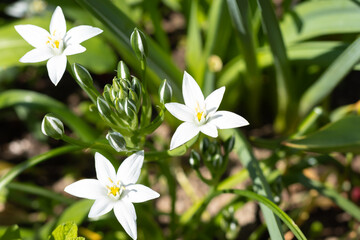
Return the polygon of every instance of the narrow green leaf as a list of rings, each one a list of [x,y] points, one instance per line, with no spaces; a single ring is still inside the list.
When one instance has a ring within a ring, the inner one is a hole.
[[[328,0],[324,1],[305,1],[298,4],[295,7],[291,12],[285,15],[284,20],[281,25],[281,27],[285,42],[292,43],[302,41],[324,35],[342,34],[351,33],[356,33],[360,32],[360,26],[358,23],[360,20],[360,9],[358,0],[353,1],[351,0]],[[336,21],[333,19],[339,19]]]
[[[292,81],[292,76],[290,67],[290,63],[288,59],[286,50],[280,29],[272,4],[272,0],[257,0],[261,12],[262,18],[262,23],[273,55],[275,68],[276,72],[276,78],[278,105],[278,112],[275,121],[275,126],[274,126],[277,131],[284,131],[289,129],[289,124],[294,123],[293,118],[297,116],[293,114],[296,110],[294,95],[295,90]]]
[[[337,85],[353,68],[358,62],[360,58],[360,38],[359,38],[351,44],[328,68],[320,77],[302,96],[300,102],[299,113],[302,117],[313,107],[330,94]]]
[[[47,160],[60,155],[76,151],[80,149],[79,147],[71,146],[64,146],[49,151],[29,159],[15,166],[0,179],[0,190],[3,188],[11,181],[22,172],[27,169],[40,163]]]
[[[189,19],[187,36],[186,43],[186,57],[185,55],[188,70],[190,74],[194,77],[200,86],[202,86],[203,77],[205,66],[203,59],[203,46],[202,42],[201,31],[198,20],[199,4],[198,0],[191,1],[190,14]]]
[[[9,182],[7,186],[8,189],[13,190],[21,191],[40,196],[55,200],[59,202],[69,204],[73,203],[73,200],[70,199],[60,194],[46,189],[42,187],[37,186],[37,185],[21,183],[17,182]]]
[[[85,122],[69,110],[65,105],[58,101],[52,98],[42,94],[36,92],[25,90],[10,90],[0,93],[0,109],[8,107],[21,106],[25,106],[31,108],[39,109],[47,113],[49,112],[54,113],[58,116],[60,116],[64,123],[75,132],[78,136],[86,141],[90,141],[94,140],[97,134],[92,127],[91,127]]]
[[[80,225],[84,220],[87,216],[90,210],[90,209],[94,202],[93,200],[83,199],[76,202],[70,206],[62,213],[57,222],[57,224],[63,224],[70,221],[76,223],[74,224]]]
[[[350,116],[341,119],[333,123],[327,125],[318,131],[317,131],[306,136],[284,142],[285,145],[293,148],[300,149],[305,151],[309,151],[325,153],[338,152],[349,152],[360,153],[360,116]]]
[[[238,38],[245,63],[247,76],[245,80],[245,84],[249,92],[251,92],[249,100],[249,110],[252,119],[256,120],[259,107],[259,103],[261,94],[261,77],[259,69],[258,64],[255,46],[254,35],[252,28],[249,5],[248,4],[248,0],[240,0],[238,5],[237,0],[228,0],[227,2],[229,11],[232,21],[234,27]]]
[[[237,154],[243,166],[245,166],[249,172],[251,178],[253,182],[253,188],[256,193],[266,197],[269,201],[273,201],[273,199],[270,187],[261,169],[257,160],[254,156],[251,148],[245,138],[240,132],[233,129],[223,130],[219,133],[222,139],[227,139],[232,136],[235,136],[235,143],[234,150]],[[284,239],[282,232],[282,228],[279,220],[269,208],[265,205],[260,204],[261,209],[264,215],[265,220],[270,234],[271,239]]]

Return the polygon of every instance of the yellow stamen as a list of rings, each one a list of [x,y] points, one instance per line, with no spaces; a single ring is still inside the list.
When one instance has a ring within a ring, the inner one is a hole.
[[[197,112],[196,116],[197,116],[198,121],[200,122],[203,114],[203,110],[202,112]]]
[[[110,190],[109,194],[113,194],[113,196],[116,196],[119,192],[120,188],[115,185],[111,186],[113,187],[108,187],[109,191]]]
[[[113,183],[112,179],[109,177],[108,176],[108,180],[112,183]]]
[[[54,42],[56,46],[56,48],[59,48],[60,42],[57,40],[54,41]]]

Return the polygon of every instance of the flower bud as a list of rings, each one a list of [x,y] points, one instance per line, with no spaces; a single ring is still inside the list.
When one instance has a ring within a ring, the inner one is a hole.
[[[130,73],[129,69],[125,63],[123,61],[119,61],[117,69],[117,77],[121,79],[130,79]]]
[[[129,111],[130,109],[135,113],[137,112],[136,103],[135,105],[134,101],[128,98],[125,99],[124,107],[125,111],[128,116],[130,115]]]
[[[223,158],[220,154],[216,154],[212,159],[212,164],[214,168],[214,169],[218,169],[222,167],[223,162]]]
[[[133,75],[131,82],[131,88],[137,95],[139,100],[140,98],[141,100],[142,94],[142,84],[139,79],[134,76]]]
[[[83,87],[84,86],[92,86],[93,84],[93,80],[90,74],[87,70],[86,68],[81,65],[77,63],[75,63],[71,66],[73,67],[73,71],[75,75],[75,79],[78,83],[79,85]]]
[[[225,151],[227,154],[231,152],[233,149],[235,142],[235,136],[233,135],[225,141],[224,146]]]
[[[107,84],[106,84],[104,88],[103,95],[103,96],[105,100],[105,101],[110,102],[114,101],[112,99],[111,93],[112,89],[111,85]]]
[[[58,140],[62,138],[64,134],[64,127],[62,122],[56,117],[53,114],[49,113],[44,116],[41,126],[42,133],[47,136]]]
[[[110,118],[111,112],[110,106],[109,105],[102,97],[98,97],[97,100],[97,107],[100,114],[106,118]]]
[[[158,93],[160,98],[160,102],[163,104],[170,102],[172,97],[172,89],[170,85],[166,79],[164,79],[160,85],[159,88]]]
[[[123,136],[118,132],[109,131],[109,132],[106,136],[106,138],[111,146],[118,152],[127,150],[126,149],[126,142]]]
[[[189,160],[190,166],[194,169],[198,169],[200,165],[200,157],[199,153],[194,150],[192,150],[190,156]]]
[[[125,79],[121,79],[120,83],[122,86],[124,90],[126,90],[130,88],[131,88],[131,84],[129,80]]]
[[[120,99],[124,99],[128,97],[128,92],[124,90],[123,86],[121,85],[120,84],[118,93],[117,97]]]
[[[130,100],[132,100],[136,107],[136,112],[138,112],[140,107],[141,102],[140,102],[138,97],[136,93],[131,89],[129,89],[129,94],[128,96]]]
[[[139,60],[143,60],[147,55],[147,45],[145,36],[139,29],[135,28],[130,37],[130,39],[131,45],[135,53],[135,54]]]
[[[205,153],[207,150],[210,144],[210,143],[209,139],[205,137],[200,143],[200,151],[203,153]]]

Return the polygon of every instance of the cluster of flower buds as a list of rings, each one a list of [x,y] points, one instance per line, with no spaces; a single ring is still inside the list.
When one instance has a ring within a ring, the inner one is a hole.
[[[231,137],[221,144],[216,140],[211,141],[205,136],[200,143],[200,154],[194,150],[192,150],[189,161],[191,167],[197,171],[198,175],[201,174],[198,170],[200,166],[201,160],[203,160],[203,164],[207,167],[210,172],[212,176],[212,180],[207,180],[201,176],[201,179],[210,184],[215,183],[221,176],[224,172],[226,168],[228,161],[228,156],[234,147],[235,139],[234,137]]]
[[[229,207],[224,209],[222,212],[222,216],[221,227],[226,234],[226,239],[236,239],[237,236],[240,229],[240,227],[236,218],[235,217],[235,211],[233,206],[229,206]]]
[[[140,109],[142,98],[142,85],[138,78],[131,76],[128,67],[121,60],[118,65],[118,72],[116,77],[114,77],[112,85],[108,84],[104,87],[103,96],[99,96],[97,99],[97,107],[100,114],[108,123],[122,134],[126,136],[133,135],[130,133],[137,129],[139,124],[138,115]]]

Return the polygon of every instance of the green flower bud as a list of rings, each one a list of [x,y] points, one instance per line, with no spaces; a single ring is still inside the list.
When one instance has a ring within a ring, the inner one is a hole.
[[[235,142],[235,136],[233,135],[225,141],[224,146],[225,151],[227,154],[231,152],[233,149]]]
[[[125,108],[125,112],[129,120],[128,121],[129,125],[132,130],[135,130],[137,128],[138,124],[138,118],[136,113],[131,106],[132,105],[128,103],[131,101],[127,101],[126,100],[127,104]]]
[[[113,81],[112,87],[115,91],[119,91],[120,87],[120,85],[119,80],[115,77],[114,76]]]
[[[56,117],[53,114],[49,113],[44,116],[41,126],[42,133],[47,136],[58,140],[62,138],[64,134],[64,127],[62,122]]]
[[[117,77],[120,79],[130,79],[130,73],[129,69],[126,64],[122,61],[119,61],[117,69]]]
[[[111,113],[111,109],[109,105],[102,97],[98,97],[97,100],[97,107],[99,112],[102,116],[106,118],[110,118]]]
[[[131,45],[135,53],[135,54],[139,60],[143,60],[147,55],[148,51],[147,50],[147,45],[145,36],[139,29],[135,28],[130,37],[130,39]]]
[[[109,132],[106,136],[106,138],[111,146],[118,152],[127,150],[126,149],[126,142],[123,136],[118,132],[109,131]]]
[[[223,158],[220,154],[216,154],[212,159],[212,164],[214,168],[214,169],[218,169],[222,167],[223,162]]]
[[[205,137],[200,143],[200,150],[203,154],[208,150],[210,143],[209,139]]]
[[[136,93],[131,89],[129,89],[129,99],[133,101],[136,107],[136,112],[138,112],[140,107],[141,102],[140,102],[138,97]]]
[[[74,63],[72,66],[74,74],[75,74],[75,79],[81,87],[88,87],[93,85],[93,80],[90,74],[85,67],[84,67],[77,63]]]
[[[131,89],[131,84],[129,80],[125,79],[121,79],[120,82],[121,86],[122,84],[123,89],[127,91],[130,87]]]
[[[104,88],[103,95],[104,99],[108,102],[112,102],[113,101],[111,97],[111,93],[112,89],[111,85],[107,84],[106,84]]]
[[[116,99],[114,103],[115,107],[117,111],[121,116],[125,111],[125,106],[124,108],[125,100],[126,99]]]
[[[164,79],[160,85],[159,88],[158,93],[160,98],[160,102],[163,104],[170,102],[172,97],[172,89],[170,85],[166,79]]]
[[[189,160],[190,166],[194,169],[198,169],[200,165],[200,158],[201,160],[199,153],[192,149],[191,152]]]
[[[118,98],[120,99],[124,99],[128,97],[128,91],[124,90],[123,86],[121,84],[119,88],[120,88],[120,89],[118,93]]]
[[[125,99],[124,107],[125,111],[128,116],[130,115],[129,110],[130,109],[135,113],[137,113],[137,110],[136,105],[134,101],[128,98]]]
[[[142,84],[139,79],[134,76],[133,75],[131,82],[131,88],[137,95],[139,100],[140,98],[141,100],[142,94]]]

